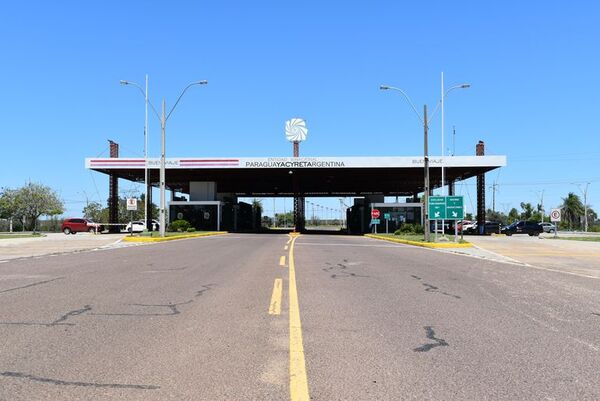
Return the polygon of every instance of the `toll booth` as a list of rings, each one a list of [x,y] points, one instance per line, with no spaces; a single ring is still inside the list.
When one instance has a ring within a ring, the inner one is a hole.
[[[423,215],[422,211],[423,205],[419,202],[407,202],[403,203],[372,203],[369,210],[376,209],[380,211],[379,224],[377,224],[377,233],[386,233],[386,220],[387,222],[387,232],[392,233],[398,229],[404,224],[416,224],[423,225]],[[369,232],[373,231],[372,226],[370,226]]]
[[[256,231],[260,229],[261,213],[253,208],[250,204],[243,202],[201,201],[173,201],[169,203],[169,221],[181,219],[188,221],[194,229],[201,231],[222,231],[241,232]]]
[[[221,231],[221,226],[222,202],[218,201],[173,201],[169,203],[169,221],[172,222],[176,220],[187,220],[194,229],[201,231]]]

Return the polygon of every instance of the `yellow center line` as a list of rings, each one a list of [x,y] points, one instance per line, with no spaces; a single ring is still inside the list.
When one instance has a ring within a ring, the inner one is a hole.
[[[280,257],[279,264],[281,266],[285,266],[286,256],[284,255]]]
[[[281,312],[282,287],[282,279],[278,278],[280,279],[275,279],[274,284],[272,296],[269,309],[269,315],[279,315]]]
[[[297,236],[293,236],[291,240],[288,259],[289,263],[289,314],[290,348],[290,397],[291,401],[310,401],[309,395],[306,368],[299,308],[296,280],[294,258],[294,246]]]

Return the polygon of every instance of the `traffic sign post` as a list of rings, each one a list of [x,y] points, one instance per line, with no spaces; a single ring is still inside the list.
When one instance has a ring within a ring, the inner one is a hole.
[[[431,196],[429,199],[429,218],[435,221],[435,231],[437,237],[437,220],[442,220],[442,226],[441,230],[443,234],[445,230],[443,222],[445,220],[454,220],[455,232],[455,242],[457,239],[457,220],[462,220],[464,217],[464,200],[463,196]]]
[[[379,219],[380,215],[380,211],[377,209],[371,209],[371,215],[372,221],[371,219],[371,224],[374,228],[374,233],[377,234],[377,226],[380,222]]]
[[[557,237],[558,229],[558,223],[561,221],[562,213],[561,209],[552,209],[550,215],[550,219],[554,224],[554,229],[555,227],[554,233],[556,238]]]
[[[433,220],[440,220],[446,218],[446,202],[444,196],[429,196],[429,218]]]
[[[135,198],[127,198],[127,210],[130,211],[136,211],[137,209],[137,199]]]
[[[386,234],[389,234],[389,227],[388,225],[390,217],[390,213],[384,213],[384,217],[386,224]]]
[[[446,199],[446,218],[452,220],[462,220],[464,217],[464,207],[463,196],[447,196]]]
[[[127,198],[127,211],[131,211],[130,216],[130,235],[133,236],[133,212],[138,210],[137,209],[137,199],[135,198]]]

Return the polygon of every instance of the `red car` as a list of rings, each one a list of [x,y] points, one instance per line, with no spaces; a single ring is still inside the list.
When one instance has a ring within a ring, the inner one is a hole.
[[[65,235],[71,234],[75,234],[78,232],[87,232],[94,233],[102,231],[102,226],[89,220],[81,218],[70,218],[64,220],[61,226],[61,230]]]

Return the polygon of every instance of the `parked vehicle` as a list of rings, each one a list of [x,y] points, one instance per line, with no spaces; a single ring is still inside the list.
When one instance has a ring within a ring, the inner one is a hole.
[[[460,233],[464,230],[465,232],[469,232],[468,231],[476,226],[476,222],[474,221],[465,220],[458,222],[457,226],[459,234]]]
[[[502,225],[500,222],[494,221],[486,221],[484,227],[483,234],[485,235],[489,235],[495,233],[500,233],[502,229]],[[467,234],[479,234],[479,228],[477,223],[475,222],[473,226],[468,229],[465,229],[464,233]]]
[[[535,222],[525,221],[521,220],[515,222],[508,226],[501,231],[508,236],[515,234],[526,234],[530,236],[537,236],[543,232],[543,228],[539,223]]]
[[[542,222],[544,223],[539,223],[540,226],[542,226],[544,234],[545,233],[551,233],[555,232],[556,227],[555,226],[553,223],[547,222]]]
[[[75,234],[78,232],[87,232],[94,233],[103,231],[103,226],[90,220],[82,218],[69,218],[64,220],[61,226],[61,230],[65,235],[71,234]]]
[[[135,221],[128,223],[125,228],[126,231],[130,233],[134,232],[135,233],[144,232],[142,231],[146,230],[146,225],[144,221]],[[157,220],[152,220],[152,227],[153,231],[158,231],[159,227],[159,224]]]

